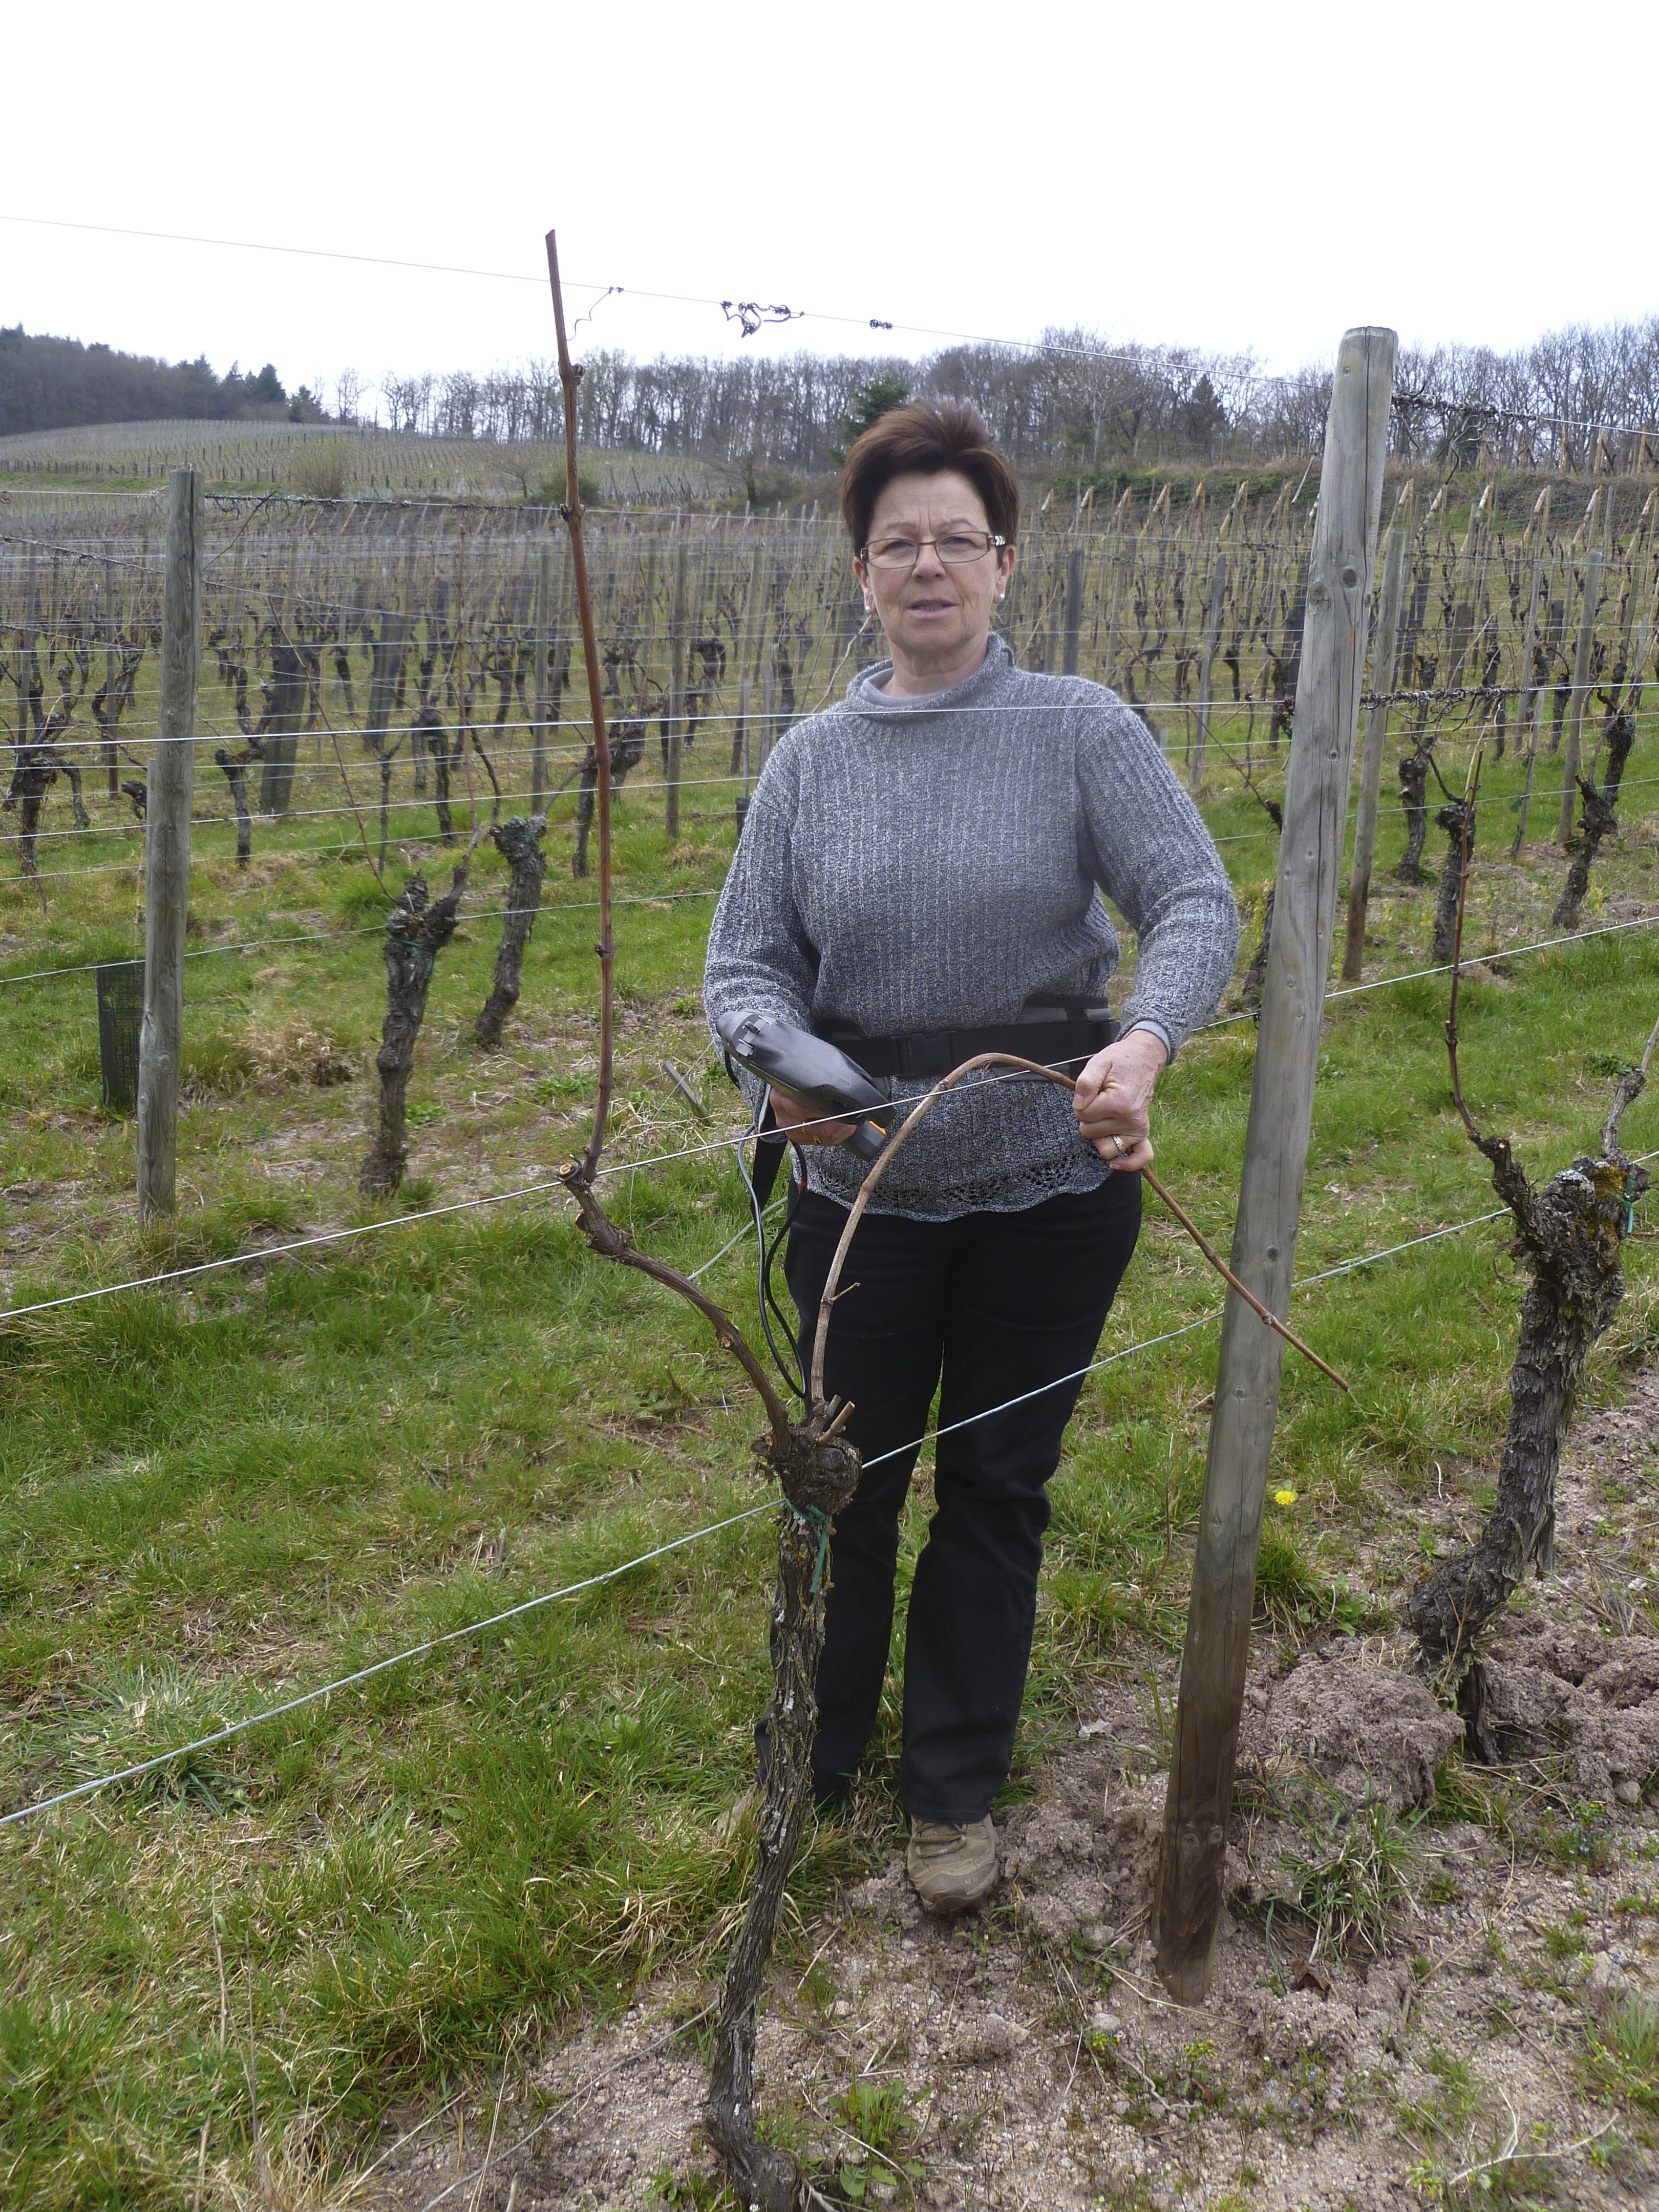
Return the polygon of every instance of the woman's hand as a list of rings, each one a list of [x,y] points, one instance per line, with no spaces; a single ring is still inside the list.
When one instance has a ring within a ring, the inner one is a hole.
[[[856,1123],[824,1120],[818,1110],[800,1102],[775,1087],[769,1091],[772,1111],[779,1129],[798,1144],[836,1146],[844,1142],[854,1133]]]
[[[1150,1108],[1157,1079],[1169,1057],[1164,1044],[1152,1030],[1137,1029],[1095,1055],[1086,1065],[1074,1085],[1074,1107],[1082,1135],[1113,1168],[1132,1172],[1150,1167],[1155,1156],[1149,1135]]]

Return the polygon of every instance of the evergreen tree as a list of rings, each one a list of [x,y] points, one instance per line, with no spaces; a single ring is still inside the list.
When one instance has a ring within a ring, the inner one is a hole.
[[[842,443],[830,449],[832,458],[840,462],[856,439],[889,412],[909,403],[912,386],[908,380],[897,374],[882,373],[856,386],[848,412],[841,417]]]

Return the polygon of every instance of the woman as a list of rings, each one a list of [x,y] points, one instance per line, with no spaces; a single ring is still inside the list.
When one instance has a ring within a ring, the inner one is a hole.
[[[891,658],[860,673],[840,703],[799,723],[780,742],[758,779],[710,936],[704,996],[711,1021],[757,1011],[829,1036],[903,1100],[976,1051],[1010,1048],[1077,1074],[1073,1095],[1030,1079],[969,1078],[937,1103],[895,1158],[854,1236],[827,1340],[825,1391],[848,1399],[866,1473],[834,1531],[813,1778],[822,1802],[845,1795],[877,1717],[890,1643],[899,1517],[937,1388],[936,1510],[913,1579],[905,1652],[901,1798],[912,1823],[907,1863],[922,1902],[940,1911],[978,1903],[997,1879],[992,1801],[1007,1778],[1029,1660],[1048,1498],[1065,1428],[1138,1234],[1153,1090],[1161,1068],[1219,999],[1237,952],[1237,910],[1215,848],[1145,723],[1099,684],[1021,672],[992,624],[1015,567],[1019,488],[972,408],[951,403],[891,411],[856,441],[842,471],[841,501],[866,610],[881,622]],[[789,1231],[786,1273],[809,1348],[832,1255],[865,1169],[838,1145],[852,1132],[745,1077],[746,1091],[808,1152]],[[1103,890],[1136,929],[1140,956],[1121,1034],[1104,1018],[1106,988],[1120,957]]]

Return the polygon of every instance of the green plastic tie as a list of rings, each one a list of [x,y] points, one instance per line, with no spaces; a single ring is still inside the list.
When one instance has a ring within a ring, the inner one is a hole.
[[[818,1532],[818,1543],[815,1563],[809,1587],[809,1595],[817,1595],[827,1558],[830,1538],[830,1524],[823,1512],[815,1506],[797,1507],[792,1500],[786,1500],[788,1508],[799,1523],[809,1528],[816,1526]]]

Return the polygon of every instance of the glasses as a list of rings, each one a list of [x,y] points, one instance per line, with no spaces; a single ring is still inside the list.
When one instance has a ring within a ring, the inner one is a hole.
[[[890,571],[908,569],[915,566],[924,546],[932,545],[941,562],[948,566],[965,565],[982,558],[994,549],[1002,549],[1007,541],[993,532],[957,530],[943,537],[918,541],[901,536],[888,537],[866,544],[863,556],[872,568]]]

